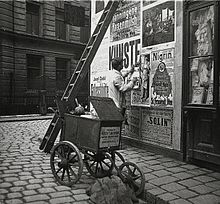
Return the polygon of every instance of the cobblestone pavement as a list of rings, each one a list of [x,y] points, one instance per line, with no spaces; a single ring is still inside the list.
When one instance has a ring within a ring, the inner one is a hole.
[[[50,167],[50,156],[40,151],[38,138],[43,136],[49,124],[50,120],[34,120],[32,121],[26,121],[8,122],[0,123],[0,203],[12,204],[29,203],[34,204],[49,203],[53,204],[62,203],[75,203],[86,204],[90,203],[86,194],[85,191],[95,180],[85,171],[77,184],[72,187],[61,186],[55,182]]]
[[[66,187],[56,183],[51,172],[49,159],[50,157],[38,149],[39,145],[38,137],[43,137],[51,120],[34,120],[30,121],[0,122],[0,201],[3,203],[34,203],[38,204],[45,203],[78,203],[82,204],[86,203],[90,203],[89,199],[84,190],[96,180],[89,175],[85,167],[82,177],[79,182],[72,187]],[[220,204],[220,173],[193,165],[192,165],[143,150],[132,147],[123,146],[122,153],[125,159],[135,163],[141,168],[145,175],[145,191],[143,198],[150,204],[161,204],[165,203],[176,204]]]

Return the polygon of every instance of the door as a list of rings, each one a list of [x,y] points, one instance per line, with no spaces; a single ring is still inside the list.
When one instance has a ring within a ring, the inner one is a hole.
[[[219,2],[215,1],[187,1],[184,6],[185,12],[185,27],[184,27],[186,35],[184,41],[184,76],[183,80],[184,88],[183,96],[184,102],[183,110],[184,114],[184,132],[186,140],[186,158],[191,161],[200,161],[220,165],[220,142],[219,95],[219,70],[220,62],[219,49],[218,45],[219,41]]]

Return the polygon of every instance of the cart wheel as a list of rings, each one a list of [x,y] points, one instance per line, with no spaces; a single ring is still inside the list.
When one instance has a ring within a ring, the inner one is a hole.
[[[131,162],[124,162],[119,168],[119,176],[122,180],[124,183],[128,184],[133,191],[134,191],[136,196],[140,195],[143,192],[145,184],[145,178],[143,173],[136,164],[135,164]]]
[[[100,178],[110,175],[112,171],[114,166],[113,161],[110,155],[106,152],[102,152],[96,153],[88,151],[87,150],[85,154],[85,158],[84,162],[86,167],[88,171],[93,177]]]
[[[116,166],[121,166],[125,161],[125,160],[121,153],[117,151],[113,151],[112,153],[111,151],[112,158],[114,162],[116,170],[118,170],[118,167]]]
[[[54,146],[54,147],[51,154],[50,160],[50,164],[52,171],[53,174],[55,178],[60,184],[68,186],[71,186],[77,182],[80,178],[82,174],[83,167],[83,163],[81,155],[78,149],[75,145],[70,142],[66,141],[63,141]]]

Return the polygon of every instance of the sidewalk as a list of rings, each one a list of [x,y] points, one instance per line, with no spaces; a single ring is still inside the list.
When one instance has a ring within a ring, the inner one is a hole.
[[[134,147],[124,147],[125,149],[121,151],[125,159],[137,164],[141,168],[145,175],[146,184],[145,185],[145,192],[142,199],[144,199],[149,204],[191,204],[189,203],[198,204],[220,204],[220,173],[216,172],[203,168],[183,162],[172,159],[161,155],[145,151],[147,150],[138,149]]]
[[[27,115],[14,115],[4,116],[0,116],[0,122],[6,122],[21,121],[39,120],[44,120],[51,119],[53,118],[53,114],[48,114],[45,116],[43,116],[39,114],[31,114]]]
[[[130,161],[136,164],[140,168],[141,168],[145,176],[146,183],[144,192],[142,198],[148,204],[191,204],[189,203],[198,204],[220,204],[220,173],[183,162],[179,161],[157,154],[149,152],[145,150],[123,145],[121,152],[126,161]],[[28,123],[29,119],[31,122],[32,131],[35,131],[36,126],[32,127],[34,119],[38,123],[40,122],[36,120],[41,120],[44,125],[44,129],[49,125],[49,121],[52,117],[51,115],[47,116],[31,115],[23,117],[21,116],[11,117],[0,117],[0,125],[5,124],[13,126],[13,122],[7,123],[14,120],[17,124],[20,120]],[[33,149],[41,158],[43,154],[39,150],[36,135],[38,134],[34,132],[31,140],[35,142],[30,146],[30,152],[28,149],[28,154],[34,153]],[[46,156],[47,160],[44,165],[48,176],[50,177],[49,181],[52,186],[53,178],[49,165],[48,156]],[[10,177],[3,177],[8,179],[7,184],[8,186],[10,182],[9,193],[6,192],[6,199],[10,193],[11,197],[10,189],[14,188],[13,186],[16,182]],[[52,203],[57,203],[51,199],[56,195],[52,195],[50,191],[46,198],[45,192],[42,192],[45,197],[45,202],[47,199]],[[42,181],[39,181],[39,188],[37,198],[42,198],[39,194],[46,180]],[[3,174],[8,171],[5,166],[3,167],[0,163],[0,174]],[[68,193],[75,193],[76,190],[65,188]],[[50,190],[58,194],[57,190],[59,185],[56,184],[56,188]],[[22,146],[15,151],[19,151],[25,143],[20,142]],[[91,183],[93,179],[89,176],[87,179]],[[21,136],[24,134],[25,130],[20,130]],[[9,169],[18,168],[10,165]],[[26,180],[23,185],[30,185]],[[12,129],[8,128],[9,133],[6,133],[7,137],[11,130]],[[5,180],[0,179],[0,181],[6,182]],[[42,134],[43,130],[38,130]],[[13,139],[8,138],[10,142]],[[86,197],[84,194],[80,197]],[[21,155],[25,155],[22,151]],[[14,138],[14,133],[11,133]],[[43,177],[44,172],[41,172]],[[38,124],[40,128],[42,125]],[[4,160],[0,160],[4,162],[7,162]],[[4,147],[4,148],[6,152],[6,147]],[[19,167],[23,169],[23,166]],[[78,188],[77,184],[75,188]],[[0,191],[1,193],[6,191]],[[23,197],[24,200],[27,197]],[[89,203],[86,200],[85,203]],[[74,201],[69,203],[75,203]],[[17,177],[16,174],[14,179]]]

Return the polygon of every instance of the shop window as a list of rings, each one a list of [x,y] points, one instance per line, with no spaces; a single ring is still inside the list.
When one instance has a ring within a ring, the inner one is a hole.
[[[214,57],[213,53],[214,29],[214,7],[212,4],[211,6],[207,6],[197,10],[190,12],[190,27],[189,25],[190,33],[190,47],[189,51],[190,51],[189,55],[190,75],[190,87],[189,94],[190,92],[189,99],[189,103],[194,104],[200,104],[213,105],[213,95],[214,73]]]
[[[56,88],[59,90],[64,90],[67,84],[68,78],[68,68],[69,64],[67,59],[57,58],[56,59]]]
[[[66,27],[64,15],[64,11],[60,10],[61,9],[56,9],[56,23],[55,28],[56,26],[55,30],[56,28],[56,38],[59,39],[66,40]]]
[[[26,29],[27,33],[35,35],[39,35],[39,31],[40,17],[40,6],[36,4],[28,3],[26,5]]]
[[[38,90],[42,88],[43,71],[42,62],[43,58],[41,56],[31,55],[27,55],[27,88],[30,89],[34,89]]]

